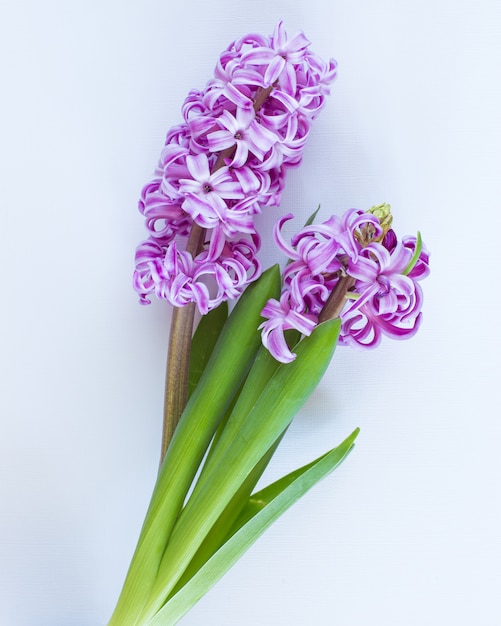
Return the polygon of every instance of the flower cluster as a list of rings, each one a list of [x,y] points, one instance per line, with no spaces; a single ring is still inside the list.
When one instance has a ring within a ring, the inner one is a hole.
[[[169,131],[153,180],[144,187],[139,204],[140,211],[144,216],[150,237],[137,247],[134,286],[142,303],[149,303],[149,295],[154,294],[178,307],[193,301],[204,314],[226,299],[237,297],[248,283],[259,276],[261,269],[256,256],[260,243],[252,218],[263,206],[278,206],[283,188],[286,170],[300,163],[312,121],[321,109],[336,71],[335,61],[325,62],[308,50],[309,42],[301,32],[288,39],[281,21],[270,38],[251,33],[231,44],[221,55],[215,70],[215,75],[203,91],[191,91],[182,106],[184,122]]]
[[[288,215],[277,222],[274,235],[277,245],[291,260],[284,270],[284,284],[280,301],[270,299],[262,313],[266,320],[261,326],[263,343],[277,360],[290,363],[295,357],[287,344],[284,334],[286,330],[295,329],[308,336],[319,322],[336,317],[341,319],[340,343],[369,347],[378,345],[383,334],[395,338],[408,338],[415,334],[421,322],[422,292],[418,282],[429,274],[429,257],[419,237],[406,237],[399,241],[391,227],[392,217],[388,205],[380,205],[367,212],[351,209],[341,217],[333,216],[324,223],[306,226],[287,245],[281,234],[282,225],[294,216]]]

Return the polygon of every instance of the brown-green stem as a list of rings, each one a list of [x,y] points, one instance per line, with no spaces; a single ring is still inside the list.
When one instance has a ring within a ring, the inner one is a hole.
[[[165,393],[163,426],[160,465],[162,463],[188,398],[190,354],[195,308],[195,304],[191,303],[183,307],[175,307],[172,314],[167,363]],[[186,250],[195,258],[202,248],[206,230],[194,223],[191,231]],[[258,112],[273,90],[274,85],[265,88],[260,88],[257,92],[253,104],[254,112]],[[214,172],[225,166],[225,159],[231,158],[236,146],[231,146],[219,154],[212,170]]]
[[[347,295],[349,291],[354,285],[356,281],[351,275],[343,274],[339,279],[335,287],[329,296],[319,316],[319,323],[339,317],[347,299]]]
[[[195,310],[195,303],[190,303],[183,307],[174,307],[172,314],[166,373],[163,427],[160,462],[162,463],[175,430],[188,399],[189,367],[192,333]],[[205,230],[195,223],[192,228],[186,249],[195,257],[203,245]]]

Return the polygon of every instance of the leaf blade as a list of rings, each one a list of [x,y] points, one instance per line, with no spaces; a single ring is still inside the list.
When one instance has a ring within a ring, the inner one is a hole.
[[[209,443],[234,394],[239,387],[254,359],[260,344],[260,335],[257,329],[261,319],[261,312],[268,299],[280,293],[280,276],[278,266],[274,266],[264,272],[258,280],[251,284],[240,298],[228,320],[214,349],[205,370],[184,411],[161,467],[134,555],[120,597],[108,626],[121,626],[126,623],[136,623],[153,586],[166,544],[188,491]]]
[[[163,604],[174,588],[207,535],[250,472],[290,423],[299,409],[316,387],[332,357],[339,333],[340,323],[338,319],[321,323],[311,335],[300,342],[296,349],[297,357],[294,362],[280,365],[257,400],[252,399],[250,411],[245,401],[245,389],[249,385],[252,397],[252,369],[227,426],[210,461],[211,466],[202,482],[197,484],[189,501],[181,513],[167,545],[151,595],[143,613],[143,618],[151,618]]]
[[[210,311],[206,315],[202,316],[193,336],[191,345],[189,379],[189,396],[191,396],[201,377],[209,360],[228,317],[228,305],[225,300],[222,304]]]
[[[351,451],[360,430],[356,430],[338,446],[309,464],[291,473],[254,495],[251,499],[260,501],[260,505],[247,512],[247,516],[227,541],[206,563],[185,586],[164,605],[155,616],[148,622],[149,626],[170,626],[176,623],[232,566],[242,555],[267,529],[277,519],[312,487],[338,467]]]

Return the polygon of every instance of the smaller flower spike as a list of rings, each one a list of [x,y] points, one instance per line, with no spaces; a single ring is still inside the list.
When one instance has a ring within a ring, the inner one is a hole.
[[[280,21],[271,37],[249,34],[234,42],[221,54],[212,79],[203,91],[191,90],[182,107],[184,121],[169,131],[153,180],[144,187],[139,205],[150,237],[137,247],[134,286],[141,303],[148,304],[152,293],[178,307],[194,301],[203,314],[226,299],[238,297],[246,286],[260,275],[261,269],[256,257],[260,241],[254,225],[254,216],[261,212],[263,206],[279,206],[287,169],[300,164],[312,121],[323,106],[336,72],[335,61],[324,62],[309,50],[309,42],[301,32],[289,37]],[[199,245],[187,248],[187,243],[192,233]]]
[[[381,205],[366,212],[351,209],[340,218],[334,215],[322,224],[307,226],[294,236],[290,246],[285,242],[279,230],[291,216],[286,216],[279,221],[274,233],[275,241],[280,250],[286,253],[290,260],[284,271],[284,284],[280,301],[270,300],[262,312],[266,320],[261,326],[263,343],[276,359],[284,363],[292,361],[295,357],[286,343],[284,335],[285,330],[295,329],[308,336],[318,323],[333,317],[341,317],[340,344],[373,347],[378,345],[383,335],[399,339],[409,338],[416,333],[421,323],[423,295],[418,282],[429,274],[429,256],[419,237],[406,237],[400,242],[391,228],[392,218],[389,205]]]

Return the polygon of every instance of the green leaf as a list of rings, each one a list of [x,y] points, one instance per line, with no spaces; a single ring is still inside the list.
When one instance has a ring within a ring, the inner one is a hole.
[[[249,497],[273,456],[283,436],[281,436],[253,469],[211,529],[187,568],[169,596],[175,595],[180,588],[184,586],[218,550],[233,533],[236,521],[242,513],[249,501]]]
[[[257,399],[253,387],[254,377],[260,379],[262,375],[257,365],[252,368],[227,425],[204,471],[204,479],[200,478],[188,503],[180,515],[166,548],[150,598],[142,615],[143,619],[150,618],[159,610],[181,577],[211,529],[258,462],[283,432],[319,382],[332,357],[339,333],[340,323],[338,319],[320,324],[309,337],[302,340],[295,349],[297,357],[292,363],[279,366]]]
[[[314,221],[320,209],[320,203],[317,208],[310,216],[305,223],[304,227],[311,225]]]
[[[202,375],[204,370],[211,355],[228,316],[228,305],[225,300],[221,305],[210,311],[206,315],[202,316],[194,334],[191,345],[189,380],[189,396],[191,396]]]
[[[249,375],[246,379],[244,384],[246,393],[242,396],[241,389],[235,398],[233,404],[225,417],[221,422],[215,436],[199,480],[202,480],[206,473],[206,469],[213,454],[225,429],[237,402],[240,402],[238,411],[242,411],[242,399],[245,398],[246,405],[250,408],[258,398],[278,368],[281,364],[272,356],[268,350],[261,346],[252,367]],[[288,345],[295,346],[299,340],[302,334],[295,330],[286,330],[285,335]]]
[[[356,429],[343,443],[318,459],[286,476],[252,496],[236,524],[232,535],[224,544],[200,569],[158,612],[148,623],[149,626],[174,626],[186,613],[232,566],[243,554],[265,531],[268,527],[313,486],[335,469],[346,457],[352,449],[360,429]]]
[[[282,439],[286,431],[284,431],[254,467],[248,476],[216,522],[195,555],[171,594],[172,595],[192,577],[202,566],[221,546],[227,538],[235,521],[247,502],[252,491],[265,470]],[[280,365],[278,361],[272,357],[268,350],[261,347],[251,369],[252,377],[245,380],[247,405],[251,405],[256,401],[271,378]],[[205,461],[204,469],[207,466],[222,435],[232,412],[241,394],[241,389],[225,417],[220,423]],[[288,345],[294,346],[299,341],[301,334],[294,330],[290,330],[285,332]],[[199,483],[205,475],[203,468],[199,480]]]
[[[419,259],[422,249],[422,238],[420,233],[418,230],[417,234],[415,251],[410,261],[402,273],[404,275],[408,275],[412,270],[416,264]]]
[[[338,339],[340,322],[338,318],[320,325],[311,336],[298,342],[294,348],[297,353],[297,359],[289,364],[279,364],[265,348],[261,347],[218,444],[210,460],[204,467],[193,495],[202,490],[206,480],[210,480],[212,471],[221,472],[221,463],[233,462],[226,460],[226,455],[242,459],[242,455],[251,455],[255,463],[264,455],[278,437],[288,426],[305,401],[316,387],[331,359]],[[297,340],[299,335],[295,334],[293,338]]]
[[[280,278],[278,266],[274,266],[263,273],[259,280],[251,284],[240,298],[224,327],[203,374],[191,397],[178,425],[159,473],[148,511],[121,595],[109,626],[119,626],[136,623],[152,587],[167,543],[194,477],[217,427],[251,366],[261,342],[258,327],[261,320],[261,311],[269,298],[278,297],[280,290]]]
[[[176,592],[178,587],[184,585],[205,562],[216,552],[226,539],[234,522],[247,501],[249,496],[266,468],[284,435],[285,430],[271,447],[258,462],[225,509],[198,550],[172,593]],[[247,401],[251,398],[257,399],[280,364],[266,349],[261,347],[252,368],[253,376],[246,390]],[[205,461],[205,468],[217,446],[240,394],[241,390],[224,418],[221,422],[215,435]],[[301,335],[298,331],[291,330],[286,332],[286,337],[289,344],[293,346],[297,343]],[[204,470],[203,468],[199,480],[203,480]]]

